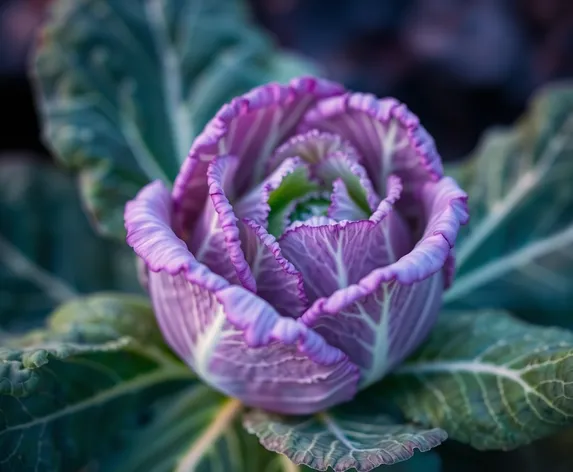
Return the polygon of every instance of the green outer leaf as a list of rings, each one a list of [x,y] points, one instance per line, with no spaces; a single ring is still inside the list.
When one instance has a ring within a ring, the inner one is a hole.
[[[138,472],[142,470],[153,472],[187,472],[192,470],[198,472],[226,471],[263,472],[307,472],[315,470],[305,466],[296,465],[285,456],[268,451],[259,444],[256,437],[247,433],[240,424],[242,410],[236,401],[227,399],[204,385],[193,385],[187,390],[182,391],[155,404],[152,415],[154,419],[144,428],[131,434],[121,453],[109,457],[102,465],[102,470],[113,472]],[[416,454],[412,460],[391,466],[390,471],[418,472],[438,472],[440,468],[439,458],[432,454]],[[387,465],[379,470],[389,470]]]
[[[147,297],[117,293],[97,293],[92,295],[75,299],[59,307],[51,316],[48,322],[50,336],[58,335],[77,342],[103,343],[126,336],[136,339],[140,344],[148,346],[163,346],[163,338],[157,326],[153,310]]]
[[[43,321],[44,317],[58,304],[74,297],[79,293],[115,289],[134,292],[139,291],[133,254],[126,245],[102,240],[96,237],[83,212],[71,177],[45,163],[21,154],[2,156],[0,167],[0,328],[12,331],[22,331]]]
[[[447,438],[446,433],[438,428],[428,429],[406,424],[399,424],[389,416],[377,413],[376,409],[371,408],[360,413],[352,411],[348,405],[309,417],[287,417],[276,415],[259,410],[253,410],[246,415],[244,423],[246,429],[251,433],[256,434],[263,446],[270,450],[284,454],[296,464],[303,464],[317,470],[326,470],[330,468],[337,472],[352,470],[363,472],[370,471],[381,465],[390,465],[411,458],[415,448],[425,451],[437,446]]]
[[[154,336],[148,335],[155,323],[144,306],[139,313],[133,300],[126,300],[126,311],[117,310],[118,317],[124,314],[134,322],[148,327],[138,326],[132,334],[143,334],[142,343],[127,335],[127,325],[101,313],[81,313],[79,317],[85,324],[75,323],[70,316],[62,316],[73,307],[106,308],[112,303],[101,303],[101,295],[99,304],[87,301],[79,305],[74,301],[70,306],[62,308],[52,325],[59,328],[58,332],[38,331],[20,340],[21,347],[13,338],[9,346],[0,348],[0,459],[3,471],[59,471],[78,470],[122,444],[131,432],[140,428],[149,413],[149,406],[159,399],[193,383],[193,376],[189,369],[165,352],[165,346],[153,343]],[[114,328],[118,336],[123,329],[123,335],[111,339]],[[93,324],[98,319],[99,325]]]
[[[471,218],[470,224],[460,233],[457,244],[457,273],[454,285],[444,296],[449,308],[497,308],[543,312],[569,312],[573,304],[573,236],[573,98],[573,83],[549,87],[541,91],[535,99],[528,113],[514,129],[489,131],[475,153],[470,159],[454,168],[454,173],[468,192]]]
[[[155,420],[145,428],[130,436],[130,440],[121,454],[111,457],[103,465],[103,470],[111,472],[138,472],[143,470],[151,472],[209,472],[213,471],[254,472],[288,471],[277,457],[262,448],[254,438],[242,429],[240,422],[241,404],[236,400],[227,399],[204,385],[194,385],[189,390],[183,391],[155,405]]]
[[[284,59],[274,51],[268,38],[251,24],[240,0],[144,0],[132,3],[121,0],[56,0],[37,52],[33,71],[38,90],[38,101],[43,115],[45,140],[64,164],[79,172],[84,202],[103,233],[124,238],[123,205],[148,181],[157,179],[172,182],[195,137],[223,103],[261,83],[301,73],[303,69],[312,69],[309,63],[289,53]]]
[[[450,438],[469,444],[478,449],[512,449],[551,434],[573,423],[573,333],[562,329],[537,327],[513,318],[503,311],[453,313],[441,318],[428,340],[419,351],[380,386],[380,392],[393,398],[407,418],[427,426],[441,427],[447,431]]]

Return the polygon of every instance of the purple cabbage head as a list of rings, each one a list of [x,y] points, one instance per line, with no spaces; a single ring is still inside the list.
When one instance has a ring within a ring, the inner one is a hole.
[[[171,191],[158,181],[149,184],[125,207],[126,238],[146,267],[145,280],[161,330],[170,346],[207,384],[250,405],[288,414],[310,414],[352,398],[356,392],[381,378],[419,345],[436,321],[444,290],[452,281],[454,269],[453,248],[459,228],[468,218],[466,195],[451,178],[445,177],[433,140],[406,106],[393,99],[347,92],[339,84],[308,77],[292,80],[289,85],[266,84],[224,105],[196,139]]]

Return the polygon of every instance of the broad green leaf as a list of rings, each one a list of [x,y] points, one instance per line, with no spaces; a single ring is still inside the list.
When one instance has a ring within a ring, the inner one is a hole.
[[[423,425],[444,428],[451,438],[469,444],[478,449],[512,449],[549,435],[573,423],[573,333],[563,329],[538,327],[516,319],[501,311],[454,313],[442,316],[427,342],[412,358],[396,370],[392,376],[380,385],[380,392],[393,398],[407,418]]]
[[[116,289],[126,291],[139,291],[133,254],[124,244],[100,240],[94,233],[82,210],[74,183],[71,177],[47,164],[23,155],[19,155],[3,156],[0,165],[0,328],[10,331],[21,331],[41,321],[55,306],[80,294],[100,290]]]
[[[143,470],[151,472],[195,472],[227,471],[240,472],[285,470],[278,460],[259,445],[255,438],[244,431],[240,423],[242,406],[238,401],[226,398],[204,385],[194,385],[189,388],[157,404],[154,408],[154,420],[144,428],[131,435],[122,453],[112,457],[103,464],[103,470],[111,472],[138,472]]]
[[[47,323],[49,335],[63,337],[68,341],[80,342],[101,343],[127,336],[136,339],[140,344],[148,346],[163,346],[164,342],[156,322],[154,313],[147,297],[135,295],[116,293],[97,293],[88,296],[77,298],[61,306],[52,314]]]
[[[92,302],[88,300],[82,305],[72,301],[78,309],[95,310],[115,306],[117,314],[79,312],[78,322],[74,322],[69,311],[74,305],[62,308],[51,323],[56,332],[37,331],[19,340],[11,339],[10,344],[0,348],[0,458],[1,470],[5,472],[31,470],[48,472],[78,470],[98,462],[101,456],[115,450],[128,440],[130,433],[145,425],[152,413],[150,406],[160,399],[192,384],[194,379],[188,368],[169,355],[161,344],[156,344],[151,332],[156,324],[150,310],[141,302],[131,298],[112,301],[110,295],[100,295]],[[117,308],[123,303],[127,306],[124,311]],[[118,321],[115,317],[124,316],[125,320]],[[130,325],[135,328],[131,334],[128,329]],[[140,341],[133,336],[141,336]]]
[[[236,401],[228,399],[214,392],[205,385],[194,385],[187,389],[154,405],[154,421],[147,426],[131,436],[122,453],[111,457],[102,464],[102,469],[108,472],[138,472],[143,470],[151,472],[210,472],[214,471],[251,472],[309,472],[315,469],[294,464],[286,456],[268,451],[260,445],[256,437],[246,432],[241,425],[242,409]],[[418,454],[410,461],[381,469],[390,472],[439,472],[439,458],[431,454]]]
[[[453,286],[444,296],[450,308],[497,308],[543,312],[554,311],[570,311],[573,303],[573,185],[573,83],[548,87],[539,93],[526,116],[512,129],[489,131],[474,155],[454,171],[469,194],[471,222],[462,232],[457,247],[457,275]]]
[[[157,179],[172,182],[195,137],[223,103],[259,84],[273,80],[283,80],[291,74],[299,74],[311,64],[290,54],[284,57],[275,51],[267,37],[251,24],[240,0],[143,0],[136,2],[121,0],[55,0],[36,56],[34,73],[39,93],[38,103],[43,114],[45,139],[63,163],[79,172],[83,199],[102,233],[122,238],[124,234],[123,221],[123,205],[148,181]]]
[[[272,451],[284,454],[296,464],[302,464],[317,470],[333,470],[337,472],[352,470],[363,472],[374,470],[378,466],[394,464],[412,457],[415,449],[427,451],[443,442],[447,436],[443,430],[436,428],[429,429],[399,422],[389,415],[379,411],[376,404],[360,400],[356,400],[348,404],[313,416],[297,417],[287,417],[256,410],[251,411],[246,415],[244,423],[246,429],[257,436],[263,446]]]

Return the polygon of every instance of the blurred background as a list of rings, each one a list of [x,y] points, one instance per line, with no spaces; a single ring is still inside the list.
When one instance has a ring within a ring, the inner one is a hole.
[[[407,103],[436,139],[440,152],[446,160],[459,158],[471,150],[482,131],[491,124],[511,123],[520,114],[533,89],[551,80],[573,76],[573,0],[250,0],[257,21],[273,33],[282,46],[300,51],[319,61],[332,77],[354,89],[371,92],[381,96],[392,95]],[[27,55],[49,0],[0,0],[0,99],[8,119],[0,134],[0,150],[27,150],[45,152],[39,140],[37,118],[34,111],[30,87],[26,77]]]
[[[573,77],[573,0],[249,0],[257,22],[274,34],[280,45],[304,53],[322,64],[330,76],[357,90],[371,92],[379,96],[392,95],[407,103],[434,137],[444,160],[456,160],[470,152],[484,129],[492,125],[512,123],[523,110],[534,89],[552,80]],[[0,100],[4,117],[0,137],[0,156],[13,156],[15,151],[35,154],[48,161],[52,158],[40,142],[38,118],[34,109],[32,93],[27,76],[29,53],[49,0],[0,0]],[[511,453],[480,453],[451,442],[438,449],[446,472],[505,471],[508,467],[523,471],[573,472],[573,459],[563,456],[571,452],[573,433],[557,438],[552,438]]]

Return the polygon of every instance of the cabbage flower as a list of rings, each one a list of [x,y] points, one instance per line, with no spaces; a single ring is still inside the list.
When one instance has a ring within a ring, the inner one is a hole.
[[[356,392],[379,380],[421,344],[436,321],[444,291],[451,283],[454,271],[453,249],[460,225],[468,222],[467,195],[444,172],[433,139],[409,110],[395,99],[347,92],[342,86],[322,79],[303,77],[284,85],[272,83],[256,88],[222,107],[195,140],[171,190],[158,180],[147,185],[125,206],[126,239],[143,263],[146,284],[162,334],[175,353],[206,383],[248,405],[286,414],[310,414],[351,399]]]

